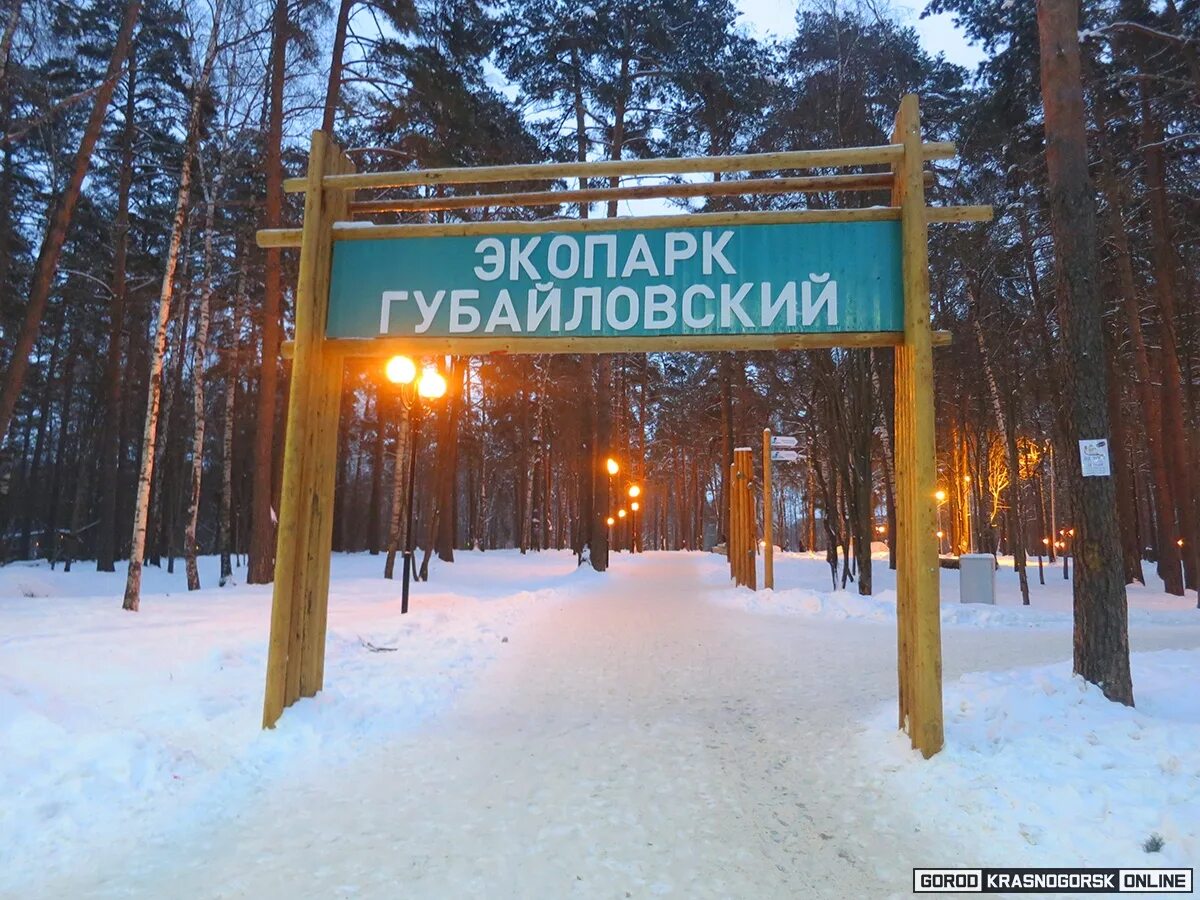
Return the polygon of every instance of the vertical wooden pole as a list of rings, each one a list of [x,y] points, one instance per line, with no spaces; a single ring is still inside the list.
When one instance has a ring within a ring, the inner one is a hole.
[[[773,507],[772,484],[771,433],[769,428],[763,431],[763,484],[764,556],[764,589],[774,590],[773,558]]]
[[[353,171],[353,167],[325,133],[316,131],[311,140],[296,298],[294,354],[289,398],[263,720],[263,727],[273,727],[283,710],[303,694],[310,695],[319,689],[323,663],[333,482],[342,360],[325,354],[323,343],[331,273],[333,221],[344,214],[347,200],[341,191],[323,189],[322,176]]]
[[[740,532],[736,524],[736,518],[739,507],[737,496],[738,485],[739,481],[736,461],[730,464],[729,481],[729,487],[726,492],[729,507],[728,512],[728,526],[726,540],[727,553],[730,570],[730,578],[739,583],[739,575],[738,560],[740,556],[737,546]]]
[[[936,450],[934,426],[934,391],[928,269],[927,225],[922,170],[923,163],[918,98],[911,94],[904,97],[897,115],[893,142],[904,145],[904,158],[894,166],[893,204],[901,208],[901,240],[904,305],[904,341],[896,352],[895,379],[898,572],[897,609],[900,722],[907,730],[913,746],[928,758],[943,746],[939,577],[936,537]]]
[[[300,696],[314,696],[323,686],[324,657],[327,622],[339,424],[344,363],[342,358],[324,350],[322,343],[318,369],[311,382],[314,423],[312,434],[313,479],[311,489],[311,514],[306,552],[304,588],[298,599],[305,611],[305,625],[300,665]],[[327,256],[317,284],[317,312],[320,332],[323,342],[332,268],[332,251]],[[325,199],[325,219],[331,223],[347,217],[348,204],[352,198],[349,191],[334,191]],[[355,170],[354,164],[337,148],[331,145],[327,165],[327,174],[352,174]]]
[[[738,448],[734,450],[735,492],[731,512],[736,514],[736,528],[731,521],[731,533],[737,534],[736,571],[737,583],[755,589],[757,584],[756,563],[756,523],[754,502],[751,486],[753,471],[752,449],[748,448]]]
[[[757,569],[756,558],[758,541],[757,536],[757,521],[755,513],[755,503],[752,489],[753,473],[753,456],[751,448],[744,448],[743,452],[744,488],[744,514],[746,549],[746,584],[753,590],[757,590]]]

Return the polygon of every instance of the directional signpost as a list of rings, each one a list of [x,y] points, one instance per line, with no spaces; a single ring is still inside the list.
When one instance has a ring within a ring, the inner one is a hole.
[[[774,589],[773,564],[773,503],[771,469],[771,461],[782,461],[795,462],[799,456],[798,451],[791,449],[798,445],[798,440],[795,436],[772,435],[769,429],[764,429],[763,436],[763,502],[764,532],[764,586],[768,589]]]

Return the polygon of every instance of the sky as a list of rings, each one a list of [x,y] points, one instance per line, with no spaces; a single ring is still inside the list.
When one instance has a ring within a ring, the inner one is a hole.
[[[915,28],[925,49],[932,54],[943,52],[947,60],[973,70],[983,57],[981,50],[967,42],[961,31],[954,26],[949,15],[943,14],[921,20],[920,15],[926,0],[891,0],[889,5],[885,0],[884,6],[891,6],[900,21]],[[762,36],[787,36],[793,32],[795,14],[799,0],[735,0],[742,13],[741,23]]]

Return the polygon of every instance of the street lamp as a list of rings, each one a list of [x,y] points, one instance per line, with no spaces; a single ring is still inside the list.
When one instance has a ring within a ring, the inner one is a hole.
[[[606,461],[606,468],[609,475],[614,476],[619,473],[619,466],[616,460],[609,456]]]
[[[435,370],[429,369],[423,373],[417,387],[418,395],[425,399],[437,399],[445,395],[447,388],[447,384],[445,378]]]
[[[947,497],[946,491],[942,489],[937,489],[934,495],[937,502],[937,519],[938,529],[937,534],[939,542],[938,550],[939,554],[943,552],[942,538],[944,533],[942,523],[942,507],[946,501]]]
[[[385,374],[389,381],[396,384],[410,384],[416,379],[416,366],[413,360],[406,356],[398,355],[390,358],[387,362],[385,368]]]
[[[413,517],[417,439],[420,417],[412,417],[412,409],[422,400],[435,400],[445,395],[448,386],[445,378],[434,369],[427,369],[417,378],[417,364],[410,357],[399,355],[390,358],[385,365],[385,375],[389,381],[400,387],[399,396],[408,433],[407,487],[403,557],[401,614],[407,613],[414,554]],[[398,497],[394,491],[393,529],[389,539],[389,550],[385,568],[385,578],[392,578],[396,547],[399,542],[399,510],[396,504]],[[399,467],[402,448],[397,445],[396,491],[403,476]]]
[[[631,484],[627,489],[628,496],[631,500],[630,508],[633,514],[630,521],[630,552],[635,553],[639,552],[639,547],[637,523],[637,518],[636,514],[639,509],[639,503],[634,499],[641,495],[641,487],[636,484]]]

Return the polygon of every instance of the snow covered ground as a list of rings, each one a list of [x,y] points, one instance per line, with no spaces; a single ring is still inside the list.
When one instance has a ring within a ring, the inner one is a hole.
[[[570,554],[466,554],[414,589],[412,613],[398,616],[398,585],[380,579],[380,557],[336,557],[334,566],[325,692],[288,710],[276,731],[259,731],[270,589],[183,590],[183,576],[147,570],[142,613],[120,611],[121,576],[11,564],[0,573],[0,897],[871,897],[907,894],[913,865],[1196,865],[1200,860],[1200,617],[1194,603],[1145,588],[1130,592],[1136,710],[1115,707],[1070,675],[1070,588],[1055,568],[1022,609],[1011,571],[1001,571],[998,607],[959,606],[956,571],[942,572],[948,748],[931,762],[920,761],[894,731],[895,652],[893,575],[877,563],[875,599],[830,590],[825,561],[788,553],[778,560],[775,593],[729,589],[723,559],[701,553],[619,555],[607,578],[576,569]],[[216,560],[202,561],[204,584],[215,584]],[[1141,846],[1153,833],[1165,843],[1151,856]]]

